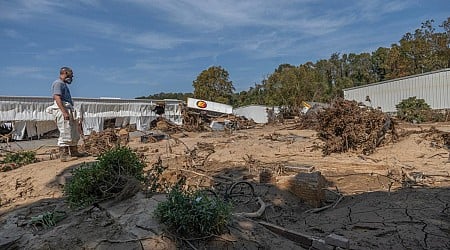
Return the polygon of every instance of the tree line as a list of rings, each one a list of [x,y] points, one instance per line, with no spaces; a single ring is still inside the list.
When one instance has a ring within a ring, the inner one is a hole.
[[[194,93],[161,93],[139,98],[162,99],[176,99],[185,100],[189,97],[210,100],[237,106],[256,104],[272,106],[280,106],[296,108],[301,107],[302,101],[327,102],[335,98],[343,96],[343,89],[423,73],[450,67],[450,17],[436,27],[434,20],[428,20],[412,33],[407,33],[395,44],[388,48],[380,47],[372,53],[351,53],[347,54],[333,53],[329,59],[324,59],[299,65],[282,64],[263,80],[247,90],[236,93],[233,84],[229,79],[229,73],[220,66],[213,66],[201,72],[193,82]]]

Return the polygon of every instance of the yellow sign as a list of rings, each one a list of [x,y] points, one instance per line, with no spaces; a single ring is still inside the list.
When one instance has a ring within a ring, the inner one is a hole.
[[[207,107],[207,103],[204,101],[197,101],[196,104],[197,107],[202,108],[206,108]]]

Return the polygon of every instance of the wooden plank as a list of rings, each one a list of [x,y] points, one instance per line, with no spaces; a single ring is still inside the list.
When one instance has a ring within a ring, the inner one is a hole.
[[[262,225],[271,231],[299,244],[303,247],[307,248],[307,249],[312,246],[313,238],[310,236],[278,226],[277,225],[262,221],[258,221],[258,223]]]

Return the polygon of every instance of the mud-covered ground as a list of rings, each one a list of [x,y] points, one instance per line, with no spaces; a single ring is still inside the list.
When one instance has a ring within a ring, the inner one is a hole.
[[[399,129],[419,132],[401,138],[398,142],[385,145],[369,156],[353,152],[329,155],[324,157],[319,148],[321,144],[313,130],[294,130],[279,126],[266,126],[259,128],[229,132],[183,133],[172,135],[172,139],[149,143],[141,143],[138,136],[131,139],[129,146],[144,154],[150,167],[160,157],[168,168],[164,174],[165,180],[174,181],[181,176],[186,176],[189,186],[206,187],[215,184],[217,188],[225,188],[234,180],[246,180],[253,183],[256,193],[267,206],[260,217],[250,218],[234,216],[223,235],[212,236],[206,239],[180,239],[169,232],[153,218],[152,213],[158,203],[166,198],[163,194],[148,197],[142,193],[121,202],[106,202],[81,210],[71,211],[63,200],[61,184],[69,170],[82,162],[95,161],[94,157],[81,158],[75,161],[62,163],[55,158],[53,140],[42,141],[43,146],[34,140],[32,146],[23,141],[19,148],[35,148],[41,161],[10,171],[0,173],[0,249],[232,249],[302,249],[296,238],[289,237],[287,233],[270,231],[265,225],[275,225],[287,232],[292,232],[321,240],[333,233],[348,239],[350,249],[450,249],[450,169],[448,150],[437,143],[433,138],[420,133],[432,125],[406,125]],[[292,193],[285,180],[296,173],[289,172],[290,166],[321,172],[327,183],[327,202],[322,203],[326,208],[322,210],[313,207]],[[56,225],[44,228],[31,219],[51,211],[61,211],[62,218]],[[262,171],[269,171],[273,176],[272,183],[261,183],[259,178]],[[260,207],[254,202],[238,209],[254,212]],[[433,124],[440,131],[450,132],[450,124]],[[13,150],[14,143],[0,146]]]

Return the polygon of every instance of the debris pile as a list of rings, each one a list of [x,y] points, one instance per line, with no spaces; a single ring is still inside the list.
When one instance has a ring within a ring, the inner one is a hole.
[[[94,156],[98,156],[103,153],[107,151],[120,145],[126,145],[128,142],[128,135],[122,132],[120,134],[113,129],[109,128],[103,131],[99,132],[93,131],[88,137],[84,139],[84,143],[81,149],[87,153]]]
[[[210,130],[209,125],[211,121],[211,117],[204,113],[195,112],[195,111],[187,109],[184,109],[182,113],[183,121],[183,129],[186,131],[193,132],[197,132],[208,131]]]
[[[186,131],[193,132],[212,131],[211,125],[213,121],[222,125],[223,129],[221,130],[227,129],[236,130],[243,129],[247,129],[255,127],[256,123],[252,119],[248,119],[244,117],[238,116],[231,114],[226,114],[210,112],[199,112],[189,109],[183,110],[183,129]]]
[[[431,146],[437,148],[446,148],[450,149],[450,132],[444,132],[439,130],[434,127],[431,127],[430,129],[422,131],[419,131],[419,133],[424,133],[423,138],[425,139],[429,139],[431,142]]]
[[[312,111],[309,111],[305,114],[301,114],[296,122],[296,124],[295,128],[298,129],[310,129],[315,130],[319,129],[320,125],[318,122],[318,111],[310,110]]]
[[[239,129],[248,129],[252,128],[256,126],[256,124],[253,119],[248,119],[244,117],[231,114],[228,114],[220,116],[212,120],[224,123],[226,127],[230,129],[234,129],[238,130]]]
[[[182,131],[182,127],[174,123],[163,117],[157,117],[157,118],[153,120],[150,124],[150,128],[158,130],[169,133],[177,133]]]
[[[342,99],[337,99],[332,103],[330,107],[325,109],[317,114],[317,129],[319,138],[326,143],[322,148],[324,155],[328,155],[332,153],[337,153],[351,151],[357,151],[367,155],[373,153],[376,147],[380,146],[384,142],[395,140],[398,136],[394,127],[394,121],[380,110],[365,106],[359,106],[356,101],[350,101]]]

